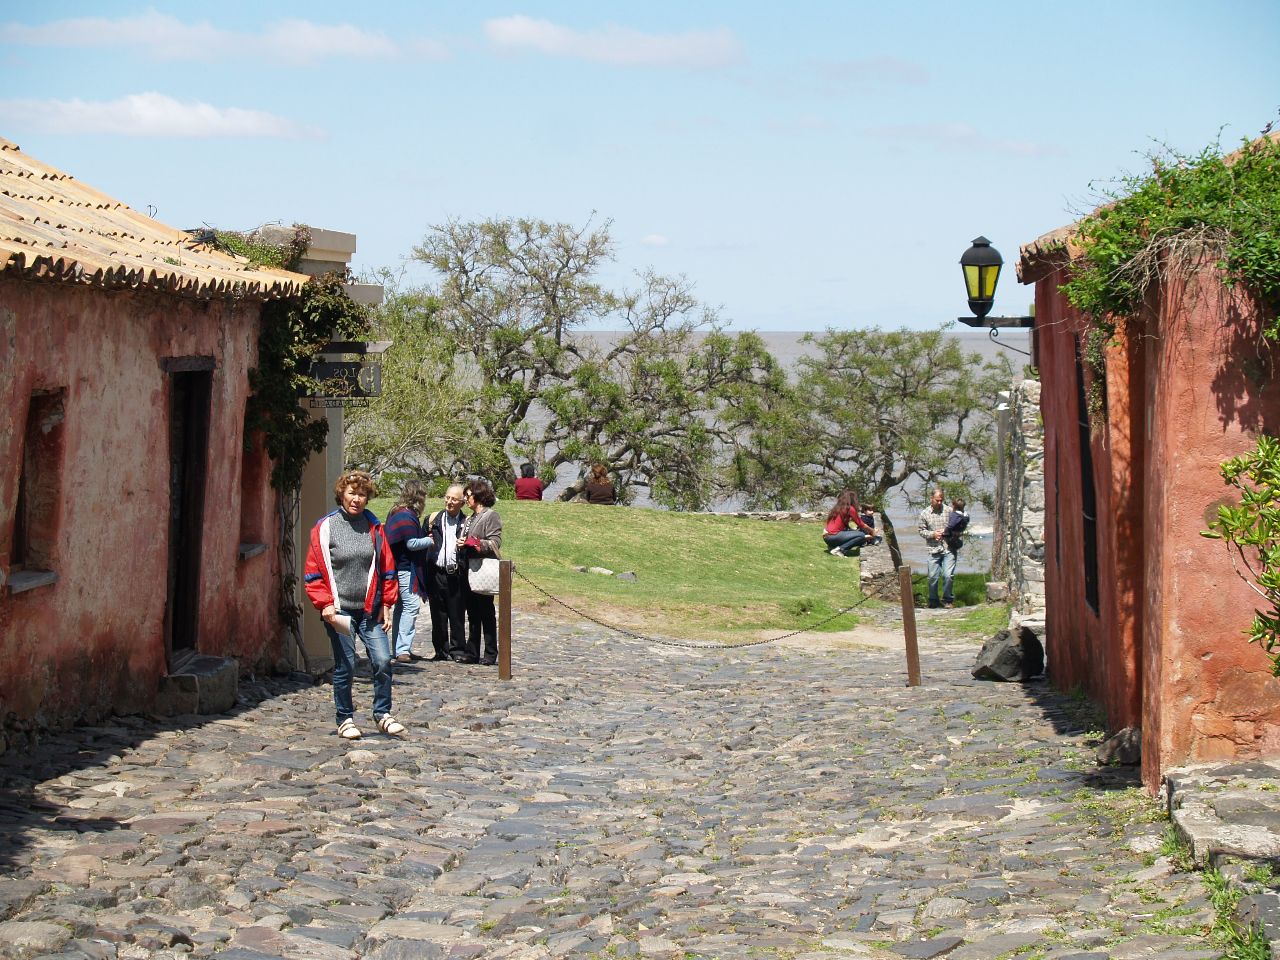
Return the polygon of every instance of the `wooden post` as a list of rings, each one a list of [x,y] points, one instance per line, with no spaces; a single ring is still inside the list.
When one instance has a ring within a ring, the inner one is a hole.
[[[514,560],[499,560],[498,624],[498,657],[499,677],[502,681],[511,679],[512,605],[512,592]]]
[[[898,571],[900,584],[908,678],[907,686],[919,686],[921,681],[912,585],[911,571],[909,566],[901,566]]]

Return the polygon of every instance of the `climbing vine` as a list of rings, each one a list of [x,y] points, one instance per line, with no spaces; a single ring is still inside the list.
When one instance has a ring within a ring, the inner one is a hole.
[[[1280,341],[1280,149],[1280,140],[1270,135],[1270,125],[1261,138],[1224,157],[1216,143],[1191,156],[1168,149],[1149,155],[1150,170],[1122,179],[1118,189],[1104,191],[1104,204],[1079,223],[1075,241],[1083,251],[1072,263],[1072,275],[1061,288],[1070,303],[1087,315],[1093,329],[1085,359],[1101,375],[1105,345],[1119,328],[1138,321],[1147,294],[1169,277],[1188,274],[1208,255],[1214,257],[1225,286],[1243,285],[1258,299],[1267,318],[1262,335],[1272,341]],[[1091,408],[1098,398],[1090,396]]]
[[[260,432],[273,465],[271,483],[281,493],[291,494],[298,490],[307,460],[325,447],[327,422],[310,418],[299,402],[320,392],[321,383],[311,376],[311,367],[321,348],[333,338],[357,340],[365,338],[370,324],[367,308],[353,301],[345,292],[346,275],[331,273],[310,279],[298,297],[269,301],[263,305],[257,366],[248,372],[251,392],[246,413],[245,444]],[[286,243],[272,244],[256,235],[216,231],[210,240],[225,251],[243,256],[259,265],[288,269],[295,268],[310,243],[310,234],[300,226]]]
[[[292,636],[306,670],[311,670],[300,628],[302,609],[296,598],[297,566],[294,550],[294,532],[298,519],[302,473],[311,455],[325,449],[328,421],[309,418],[301,403],[306,397],[319,394],[321,385],[311,374],[312,365],[322,347],[333,339],[363,340],[371,326],[367,309],[353,301],[345,292],[346,275],[331,273],[310,279],[297,297],[266,302],[262,307],[257,366],[249,371],[250,395],[246,409],[244,441],[247,450],[260,433],[272,463],[271,484],[279,493],[281,587],[278,617]],[[305,227],[296,227],[292,237],[283,244],[267,243],[257,235],[216,231],[201,238],[223,250],[242,256],[261,266],[295,269],[311,241]]]

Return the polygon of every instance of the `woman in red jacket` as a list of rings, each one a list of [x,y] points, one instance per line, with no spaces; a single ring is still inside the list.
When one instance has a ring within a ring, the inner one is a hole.
[[[878,542],[874,529],[864,521],[861,515],[856,495],[850,490],[845,490],[840,494],[828,515],[823,537],[824,543],[832,555],[846,556],[848,551],[861,546],[869,541]]]
[[[355,665],[355,639],[358,635],[367,649],[373,673],[373,719],[381,732],[398,737],[406,730],[391,714],[391,650],[388,636],[399,591],[395,561],[377,517],[365,507],[375,491],[370,474],[355,469],[340,476],[333,490],[338,509],[325,516],[312,528],[304,572],[305,592],[323,618],[334,655],[333,690],[339,736],[352,741],[362,735],[353,718],[351,683]]]

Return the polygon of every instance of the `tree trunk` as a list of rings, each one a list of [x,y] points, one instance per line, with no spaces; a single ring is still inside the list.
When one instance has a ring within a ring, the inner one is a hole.
[[[889,549],[895,571],[903,565],[902,555],[895,528],[886,510],[879,515],[886,543]]]
[[[564,502],[571,501],[583,495],[586,483],[585,479],[580,479],[564,489],[558,496],[558,500]]]

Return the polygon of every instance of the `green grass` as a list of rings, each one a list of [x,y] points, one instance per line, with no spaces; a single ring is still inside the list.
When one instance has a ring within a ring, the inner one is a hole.
[[[953,580],[953,588],[956,606],[965,606],[986,605],[986,584],[990,577],[983,573],[958,573]],[[926,607],[928,596],[928,583],[926,574],[914,573],[912,579],[913,594],[918,605]]]
[[[832,557],[823,550],[819,526],[644,509],[552,502],[502,501],[497,507],[504,525],[503,556],[516,561],[518,572],[551,594],[610,622],[634,630],[695,638],[714,637],[740,641],[761,630],[791,631],[820,620],[860,600],[857,559]],[[560,615],[568,612],[545,598],[518,576],[514,587],[515,605]],[[603,575],[575,572],[577,565],[637,574],[634,584]],[[845,631],[857,624],[854,615],[844,615],[825,628]],[[379,498],[370,507],[384,517],[391,500]]]
[[[626,507],[598,507],[581,503],[502,501],[497,505],[504,527],[503,556],[516,561],[518,572],[548,592],[606,622],[642,633],[735,643],[807,627],[860,600],[858,559],[833,557],[824,552],[819,524],[777,522]],[[566,618],[575,618],[517,576],[514,587],[515,606]],[[637,582],[575,571],[578,566],[636,573]],[[850,630],[857,624],[857,612],[843,615],[821,629],[827,631]],[[370,507],[384,518],[392,500],[379,497]],[[997,616],[1007,620],[1007,608],[992,606]],[[438,509],[439,502],[428,502],[428,512]]]

